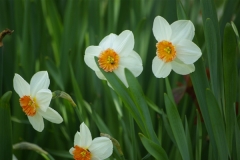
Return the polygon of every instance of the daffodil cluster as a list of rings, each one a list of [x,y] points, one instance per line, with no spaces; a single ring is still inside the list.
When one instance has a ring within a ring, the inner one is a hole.
[[[158,78],[164,78],[168,76],[173,69],[177,74],[185,75],[195,71],[195,67],[193,63],[197,61],[202,54],[200,49],[197,45],[192,42],[195,32],[194,26],[190,20],[179,20],[175,22],[170,25],[163,17],[158,16],[154,19],[153,28],[153,34],[157,41],[156,48],[156,55],[153,60],[152,65],[152,70],[154,75]],[[119,34],[121,35],[116,35],[112,33],[104,38],[99,44],[98,46],[90,46],[85,50],[85,54],[84,59],[86,64],[93,70],[94,70],[98,78],[105,80],[106,79],[100,70],[100,68],[107,72],[114,72],[125,85],[127,88],[128,86],[124,72],[124,68],[128,69],[132,72],[135,77],[139,76],[143,70],[141,57],[133,50],[134,46],[134,38],[132,32],[128,30],[126,30]],[[98,57],[98,64],[96,64],[94,57]]]
[[[163,17],[157,16],[154,20],[152,31],[157,41],[156,46],[156,54],[152,62],[152,73],[158,78],[164,78],[168,76],[172,70],[181,75],[185,75],[195,71],[195,67],[193,63],[197,61],[202,54],[200,49],[196,44],[192,42],[195,32],[194,26],[190,20],[178,20],[170,25]],[[142,60],[138,53],[134,49],[134,37],[132,31],[126,30],[117,35],[112,33],[102,39],[98,46],[88,46],[85,51],[84,60],[87,66],[94,70],[98,78],[105,80],[107,80],[102,72],[112,72],[116,74],[119,79],[123,82],[126,87],[129,87],[124,71],[125,68],[129,69],[135,77],[139,76],[143,70]],[[20,98],[19,100],[21,108],[28,118],[34,129],[40,132],[44,129],[44,125],[43,118],[51,122],[59,124],[63,121],[62,116],[49,106],[52,98],[52,92],[48,89],[50,82],[47,71],[40,71],[33,75],[29,85],[19,74],[15,74],[13,81],[14,88]],[[108,158],[113,153],[113,143],[108,137],[99,137],[92,140],[91,132],[83,122],[80,126],[80,132],[75,133],[74,141],[74,145],[69,151],[75,160],[100,160]],[[97,57],[97,62],[95,61],[95,57]]]

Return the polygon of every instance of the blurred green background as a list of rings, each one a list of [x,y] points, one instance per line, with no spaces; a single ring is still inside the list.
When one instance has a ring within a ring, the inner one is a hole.
[[[85,65],[83,58],[85,50],[89,45],[98,45],[101,40],[110,33],[118,34],[125,30],[130,30],[134,33],[135,43],[134,50],[142,57],[144,70],[138,79],[146,96],[157,105],[160,109],[164,108],[163,94],[165,90],[165,79],[158,79],[153,75],[151,67],[156,51],[156,41],[152,32],[153,19],[158,15],[163,16],[170,24],[177,20],[177,0],[62,0],[0,0],[0,31],[8,28],[15,31],[11,36],[6,36],[4,40],[3,85],[3,93],[12,89],[13,93],[11,101],[13,144],[25,141],[36,144],[44,149],[56,159],[65,159],[69,158],[68,150],[73,146],[74,135],[79,129],[80,124],[83,120],[89,127],[94,138],[102,132],[109,134],[120,142],[126,159],[135,160],[148,156],[144,159],[152,159],[142,145],[137,134],[139,130],[137,126],[129,127],[133,124],[131,117],[114,91],[108,87],[107,83],[98,79],[93,71]],[[20,74],[28,83],[33,74],[41,70],[48,70],[51,82],[50,87],[51,91],[61,90],[70,94],[79,107],[81,114],[81,122],[78,119],[74,110],[69,102],[59,99],[53,99],[50,106],[59,112],[65,120],[59,125],[44,121],[46,127],[41,134],[35,131],[29,123],[19,104],[19,98],[13,89],[13,78],[15,73]],[[187,84],[186,77],[171,72],[169,79],[172,87],[175,91],[176,96],[181,98],[178,107],[181,118],[187,117],[193,149],[195,145],[196,117],[196,102],[192,88],[188,87],[189,91],[185,90]],[[200,0],[180,0],[188,16],[195,26],[195,35],[198,41],[198,46],[202,49],[204,62],[208,68],[204,35]],[[235,25],[240,29],[240,0],[214,0],[219,22],[220,33],[222,37],[226,22],[234,21]],[[155,130],[162,142],[162,146],[166,151],[170,159],[180,160],[180,153],[165,130],[161,116],[157,112],[150,110]],[[44,159],[37,152],[26,150],[14,150],[15,155],[19,160]],[[208,136],[203,126],[202,144],[202,159],[206,158],[208,154]],[[115,152],[109,159],[119,158],[119,153]],[[183,89],[178,88],[183,85]]]

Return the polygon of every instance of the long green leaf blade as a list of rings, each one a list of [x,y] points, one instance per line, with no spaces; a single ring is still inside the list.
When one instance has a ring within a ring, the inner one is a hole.
[[[235,119],[236,114],[235,113],[235,106],[237,91],[237,57],[236,48],[237,50],[236,37],[234,31],[231,25],[228,23],[225,27],[224,33],[223,50],[223,58],[224,88],[225,108],[226,131],[226,136],[230,153],[231,153],[233,134],[234,133]]]
[[[221,160],[225,160],[228,159],[228,150],[226,138],[223,117],[221,113],[219,108],[218,103],[212,92],[208,89],[206,91],[206,96],[209,114],[210,117],[211,127],[213,130],[214,137],[217,147],[217,149],[219,157],[217,157]]]
[[[59,49],[62,32],[62,25],[60,20],[60,16],[57,10],[56,5],[53,0],[48,0],[50,1],[41,1],[44,17],[44,18],[46,21],[47,26],[50,36],[51,34],[52,40],[51,45],[52,45],[55,61],[57,66],[59,66],[60,62],[60,59],[59,54],[60,50]]]
[[[195,159],[197,160],[201,160],[202,146],[202,127],[201,116],[199,112],[197,111],[196,110],[197,114],[197,121],[196,136],[196,144]]]
[[[8,91],[1,97],[0,102],[0,139],[0,160],[8,160],[12,159],[12,128],[10,111],[10,107],[9,103],[12,93],[11,91]]]
[[[209,18],[212,20],[212,24],[215,31],[214,33],[215,33],[214,37],[216,37],[216,43],[214,47],[215,49],[216,47],[217,51],[214,55],[215,57],[215,61],[217,61],[217,66],[215,66],[217,70],[215,70],[216,74],[217,77],[212,77],[216,80],[213,85],[217,87],[213,87],[214,94],[220,106],[220,96],[222,96],[223,90],[223,78],[222,63],[222,56],[221,43],[221,39],[220,35],[219,26],[217,15],[213,0],[202,0],[200,1],[201,3],[202,13],[203,13],[202,17],[204,24],[204,28],[206,28],[207,22],[206,20]],[[210,50],[209,52],[211,52]]]
[[[152,156],[158,160],[168,160],[168,157],[166,153],[162,147],[158,145],[154,142],[145,137],[143,134],[139,133],[140,138],[143,144],[146,149]]]
[[[207,54],[208,58],[208,62],[210,73],[211,87],[215,96],[217,97],[221,96],[218,94],[220,93],[219,88],[220,90],[219,84],[221,84],[217,81],[219,81],[219,74],[218,70],[219,66],[219,62],[216,57],[220,56],[217,54],[219,54],[217,48],[218,50],[217,41],[216,30],[213,23],[211,19],[207,18],[205,23],[204,30],[205,31],[204,33],[206,42]]]
[[[190,156],[188,146],[186,137],[183,126],[182,121],[180,118],[180,116],[177,109],[175,105],[168,96],[169,95],[165,94],[164,97],[166,108],[167,114],[171,128],[172,128],[173,134],[178,148],[180,152],[183,159],[186,160],[190,160]]]
[[[131,72],[127,69],[125,69],[125,73],[127,81],[129,85],[129,89],[131,93],[131,95],[135,103],[138,108],[141,117],[145,126],[145,130],[150,133],[149,134],[148,136],[157,143],[159,143],[153,128],[152,121],[150,115],[150,114],[144,94],[137,80]]]

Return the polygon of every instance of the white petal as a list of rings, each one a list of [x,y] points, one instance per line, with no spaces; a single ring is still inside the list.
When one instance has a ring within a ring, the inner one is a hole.
[[[73,155],[73,151],[76,150],[72,147],[69,151],[70,154]]]
[[[100,158],[93,156],[92,155],[91,160],[102,160]]]
[[[19,97],[23,97],[25,95],[30,95],[30,86],[19,74],[15,74],[13,81],[14,90],[16,91],[19,96]]]
[[[28,118],[30,122],[34,129],[38,131],[38,132],[42,132],[42,131],[44,128],[44,124],[42,116],[37,112],[36,113],[34,116],[28,116]]]
[[[103,137],[97,137],[99,138],[95,138],[92,142],[91,146],[89,147],[89,151],[92,153],[93,157],[96,157],[100,159],[105,159],[109,157],[113,152],[113,146],[112,142],[109,138]]]
[[[126,31],[123,31],[120,35],[116,37],[114,42],[113,43],[113,47],[112,47],[114,50],[115,51],[120,55],[118,56],[126,56],[133,50],[134,46],[134,37],[132,32],[128,30],[124,30]]]
[[[106,80],[105,76],[103,75],[101,71],[95,71],[96,74],[99,79]]]
[[[30,93],[32,97],[35,97],[37,92],[42,89],[46,89],[48,88],[50,84],[50,80],[48,76],[48,72],[46,71],[42,71],[35,73],[31,79],[30,84]]]
[[[141,57],[134,51],[132,51],[130,55],[129,53],[129,56],[125,57],[121,57],[121,59],[119,65],[125,67],[123,68],[128,68],[134,75],[136,77],[140,75],[143,70],[142,61]]]
[[[153,60],[152,65],[152,70],[154,74],[157,78],[163,78],[167,77],[170,73],[172,68],[171,65],[171,63],[170,62],[166,63],[160,59],[156,56]]]
[[[196,44],[189,40],[185,40],[187,39],[181,41],[175,46],[176,48],[177,58],[179,59],[186,64],[192,64],[198,60],[202,54],[202,53],[200,49]]]
[[[163,17],[159,16],[158,16],[154,19],[153,26],[153,33],[157,41],[159,42],[163,40],[170,40],[171,34],[172,34],[172,30],[169,24]]]
[[[105,50],[109,48],[112,48],[113,44],[113,43],[115,40],[117,36],[116,34],[111,33],[111,34],[107,36],[103,39],[102,40],[99,45],[100,46]]]
[[[103,49],[101,47],[97,46],[91,46],[87,47],[85,51],[84,60],[87,66],[91,68],[91,69],[95,71],[98,70],[99,70],[99,69],[95,61],[95,57],[94,59],[95,56],[98,57],[102,51]]]
[[[180,61],[174,60],[175,61],[171,62],[172,68],[175,72],[181,75],[185,75],[191,73],[195,71],[195,67],[194,64],[184,64],[184,63]]]
[[[124,71],[124,67],[120,66],[115,70],[113,71],[124,84],[127,88],[128,86],[128,85]]]
[[[89,129],[85,124],[84,121],[82,124],[81,122],[80,129],[80,139],[79,146],[83,147],[84,148],[88,148],[91,144],[92,142],[92,138],[91,133]]]
[[[43,110],[39,109],[38,110],[39,114],[47,120],[53,123],[55,123],[60,124],[63,120],[61,116],[58,112],[53,109],[49,107],[48,107],[45,113]]]
[[[80,132],[77,131],[74,137],[74,146],[76,146],[76,145],[80,147],[80,145],[81,137]]]
[[[193,23],[191,21],[187,20],[178,20],[171,24],[172,31],[171,40],[172,43],[175,44],[179,43],[182,39],[186,39],[191,40],[193,39],[195,33],[195,29]]]
[[[37,92],[36,97],[36,101],[38,106],[45,112],[49,106],[52,98],[52,92],[48,89],[41,89],[41,90]]]

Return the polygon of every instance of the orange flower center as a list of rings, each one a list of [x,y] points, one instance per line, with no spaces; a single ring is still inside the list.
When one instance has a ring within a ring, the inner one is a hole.
[[[38,107],[37,103],[35,102],[35,98],[33,101],[30,96],[24,96],[19,99],[20,103],[21,106],[26,115],[30,116],[34,116],[36,113],[36,111]]]
[[[157,50],[157,56],[161,59],[166,62],[170,62],[174,60],[176,56],[176,52],[175,47],[171,44],[173,43],[164,40],[164,41],[159,42],[156,44]]]
[[[90,160],[91,158],[91,152],[87,150],[76,145],[75,147],[74,145],[75,150],[73,151],[73,155],[75,160]]]
[[[118,54],[112,49],[108,49],[104,51],[100,54],[98,61],[100,68],[101,68],[105,71],[107,72],[111,72],[118,68],[120,58]]]

